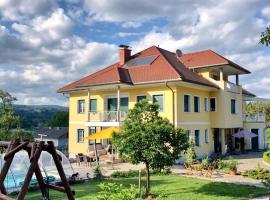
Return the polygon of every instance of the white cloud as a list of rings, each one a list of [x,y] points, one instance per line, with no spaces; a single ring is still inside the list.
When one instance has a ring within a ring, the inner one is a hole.
[[[56,1],[52,0],[25,0],[21,1],[15,0],[1,0],[0,3],[0,17],[2,16],[3,19],[10,20],[22,20],[38,15],[44,14],[51,11],[52,10],[56,7]]]

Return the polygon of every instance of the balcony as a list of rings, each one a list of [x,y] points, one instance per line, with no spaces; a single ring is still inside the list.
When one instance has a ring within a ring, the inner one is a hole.
[[[246,122],[264,122],[266,121],[265,114],[263,113],[247,114],[247,113],[245,114],[244,112],[243,117],[244,118],[243,121]]]
[[[127,116],[127,112],[123,111],[98,111],[94,112],[89,112],[89,122],[121,122],[125,120]]]
[[[228,81],[225,81],[225,86],[228,92],[237,93],[239,94],[240,92],[240,86],[235,84]]]

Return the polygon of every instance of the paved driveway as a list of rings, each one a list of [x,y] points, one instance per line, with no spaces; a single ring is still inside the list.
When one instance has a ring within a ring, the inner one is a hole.
[[[237,160],[239,165],[238,168],[239,171],[244,171],[256,168],[259,164],[261,166],[259,167],[265,168],[270,170],[270,166],[264,164],[263,161],[263,152],[248,152],[247,154],[235,155],[232,156],[233,158]]]

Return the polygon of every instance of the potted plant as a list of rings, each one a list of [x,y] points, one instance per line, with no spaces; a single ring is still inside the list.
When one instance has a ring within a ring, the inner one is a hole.
[[[237,165],[238,165],[237,161],[232,158],[229,159],[228,167],[230,171],[230,175],[236,175],[237,173]]]

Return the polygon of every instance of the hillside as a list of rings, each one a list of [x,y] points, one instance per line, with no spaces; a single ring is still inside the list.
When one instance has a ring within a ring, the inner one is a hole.
[[[43,126],[47,126],[47,124],[50,119],[55,112],[62,111],[66,111],[69,109],[66,107],[64,107],[56,105],[14,105],[14,108],[15,114],[20,116],[21,118],[21,128],[26,129],[31,129],[34,127]]]

